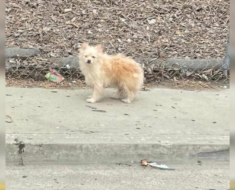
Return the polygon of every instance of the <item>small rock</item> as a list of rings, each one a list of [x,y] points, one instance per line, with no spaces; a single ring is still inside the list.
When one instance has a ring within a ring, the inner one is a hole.
[[[73,10],[71,9],[64,9],[65,14],[67,12],[69,12]]]
[[[124,18],[120,18],[121,21],[125,23],[125,19]]]
[[[148,20],[148,22],[151,26],[152,25],[156,23],[156,20],[155,19],[152,19]]]
[[[97,15],[97,10],[95,9],[93,9],[93,14]]]

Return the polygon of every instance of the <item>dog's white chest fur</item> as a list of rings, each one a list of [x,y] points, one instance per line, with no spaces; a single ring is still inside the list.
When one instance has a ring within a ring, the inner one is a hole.
[[[97,84],[98,83],[103,85],[103,87],[108,87],[110,85],[110,81],[105,75],[104,71],[102,69],[100,64],[88,65],[83,64],[81,67],[81,70],[85,77],[85,81],[88,85],[93,86]]]

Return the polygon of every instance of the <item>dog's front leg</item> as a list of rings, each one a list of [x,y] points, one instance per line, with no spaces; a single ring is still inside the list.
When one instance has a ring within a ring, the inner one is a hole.
[[[92,103],[94,103],[101,99],[103,92],[103,85],[99,84],[95,84],[97,85],[94,85],[93,89],[93,93],[91,98],[87,99],[87,102]]]

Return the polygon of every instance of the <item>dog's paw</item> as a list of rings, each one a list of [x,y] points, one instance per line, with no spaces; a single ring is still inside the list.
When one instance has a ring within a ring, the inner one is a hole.
[[[92,98],[85,100],[89,103],[95,103],[96,102],[95,99]]]
[[[131,103],[131,100],[129,99],[122,99],[122,102],[127,103]]]
[[[117,96],[112,96],[111,99],[114,99],[117,100],[122,98],[120,97],[116,95]]]

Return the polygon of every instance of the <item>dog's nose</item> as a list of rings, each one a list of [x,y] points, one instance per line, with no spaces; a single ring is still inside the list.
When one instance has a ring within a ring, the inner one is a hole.
[[[86,60],[88,61],[86,62],[90,64],[91,62],[91,60]]]

